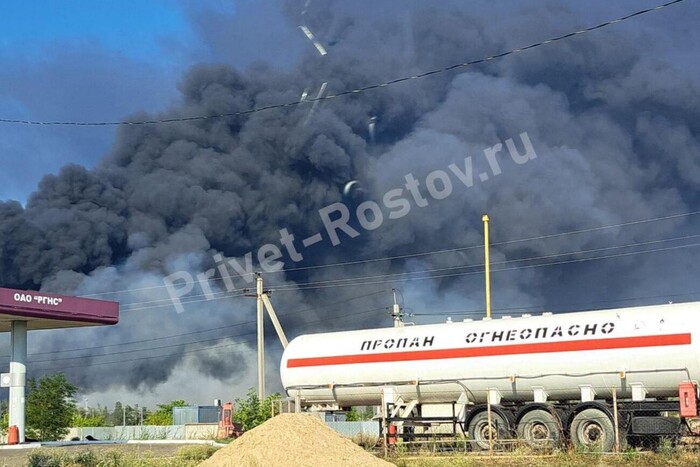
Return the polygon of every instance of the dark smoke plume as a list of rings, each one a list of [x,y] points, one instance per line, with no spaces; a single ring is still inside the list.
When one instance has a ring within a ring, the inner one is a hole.
[[[25,208],[13,201],[0,203],[0,283],[4,286],[118,299],[123,303],[122,323],[113,328],[47,332],[32,340],[35,363],[29,371],[64,371],[88,392],[124,386],[150,390],[184,372],[196,381],[253,382],[254,301],[241,297],[206,301],[196,286],[184,313],[175,313],[162,286],[164,276],[183,270],[195,275],[215,266],[214,254],[240,260],[266,243],[279,244],[279,230],[285,228],[301,240],[323,229],[318,210],[343,199],[343,186],[357,179],[363,188],[361,199],[345,200],[352,211],[362,200],[380,201],[387,190],[403,186],[409,173],[422,183],[428,174],[473,157],[475,175],[488,170],[483,150],[512,138],[522,154],[521,133],[526,132],[538,156],[524,165],[513,164],[505,150],[500,156],[502,173],[468,188],[455,182],[452,195],[422,207],[413,206],[409,214],[352,239],[342,234],[340,246],[325,241],[303,250],[304,262],[284,261],[289,268],[393,256],[482,244],[481,214],[490,213],[494,241],[506,241],[697,210],[700,175],[700,90],[696,77],[675,68],[665,56],[658,25],[693,21],[685,5],[638,20],[639,29],[607,29],[491,63],[318,104],[307,125],[303,125],[311,105],[226,118],[121,128],[111,153],[93,171],[72,165],[45,177]],[[313,1],[302,20],[329,49],[323,58],[311,45],[296,67],[283,71],[262,63],[240,71],[224,65],[197,66],[181,78],[181,104],[160,115],[133,115],[134,120],[229,113],[298,99],[306,87],[314,94],[323,81],[333,93],[464,61],[537,40],[581,25],[574,12],[549,4],[510,11],[511,21],[492,23],[463,3],[402,2],[376,6],[376,2]],[[523,311],[570,310],[664,301],[675,294],[695,293],[696,249],[687,249],[517,270],[494,274],[495,308],[521,307]],[[395,286],[403,290],[404,304],[416,313],[433,313],[442,321],[447,311],[483,308],[480,273],[427,280],[305,290],[285,289],[272,297],[288,334],[389,325],[390,291],[372,294]],[[686,235],[697,225],[693,217],[494,247],[493,262],[558,254]],[[266,275],[272,288],[349,277],[373,276],[477,264],[483,260],[479,248],[456,253]],[[297,25],[303,2],[290,2],[284,7],[291,24]],[[272,331],[267,342],[271,353],[269,367],[274,369],[280,352]],[[225,290],[220,276],[212,282],[213,293]],[[369,119],[375,118],[374,139],[368,131]],[[147,340],[186,333],[190,335],[158,340]],[[72,353],[60,350],[93,347]],[[214,345],[208,352],[192,351]]]

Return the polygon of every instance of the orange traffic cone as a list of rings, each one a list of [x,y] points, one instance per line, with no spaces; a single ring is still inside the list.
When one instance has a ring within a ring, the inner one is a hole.
[[[7,443],[11,445],[18,444],[19,442],[19,433],[17,425],[13,425],[8,428],[8,432]]]

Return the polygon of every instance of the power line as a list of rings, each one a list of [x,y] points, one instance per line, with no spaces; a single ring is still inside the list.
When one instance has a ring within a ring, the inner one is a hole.
[[[550,305],[550,308],[586,307],[589,308],[593,305],[598,305],[611,303],[615,303],[644,300],[663,299],[667,300],[670,298],[700,295],[700,291],[693,292],[647,296],[630,297],[617,299],[593,301],[587,302],[579,302]],[[447,310],[436,313],[423,312],[415,313],[408,313],[408,316],[460,316],[472,316],[476,314],[483,317],[483,308],[477,309],[469,309]],[[494,308],[493,311],[506,312],[529,310],[545,310],[547,306],[543,305],[512,306],[508,307]]]
[[[700,211],[689,211],[691,212],[680,213],[652,218],[638,220],[562,232],[491,243],[492,246],[500,246],[560,237],[569,235],[573,235],[644,224],[699,215]],[[264,273],[267,275],[276,273],[356,265],[428,256],[451,253],[483,248],[483,245],[473,245],[460,247],[399,255],[343,262],[307,266],[295,268],[288,268],[277,271]],[[87,298],[115,294],[160,289],[165,288],[165,285],[154,286],[80,295]],[[210,281],[216,282],[239,277],[254,276],[254,272],[233,276],[229,276],[193,281],[196,284]],[[188,298],[205,297],[206,293],[196,295],[189,295]],[[122,306],[139,305],[143,302],[134,302],[132,303],[122,304]],[[134,311],[154,307],[142,307],[127,311]],[[153,302],[164,302],[170,299],[161,299]],[[226,292],[217,292],[213,295],[223,294]],[[198,300],[193,303],[209,300]],[[234,296],[241,296],[241,293]],[[161,306],[170,306],[166,304]]]
[[[434,275],[423,277],[402,277],[386,280],[367,281],[332,284],[324,284],[318,285],[314,283],[310,285],[301,285],[292,289],[275,289],[276,292],[319,289],[338,287],[356,287],[369,285],[420,280],[444,278],[478,274],[482,274],[482,271],[465,272]],[[691,244],[669,247],[647,250],[638,252],[622,253],[611,255],[606,255],[590,258],[584,258],[552,262],[533,265],[518,266],[507,268],[495,269],[491,271],[493,273],[535,268],[573,263],[585,262],[643,254],[674,250],[693,247],[700,246],[700,242]]]
[[[114,352],[107,354],[92,355],[75,357],[67,357],[35,361],[31,363],[38,363],[51,362],[61,360],[66,360],[90,358],[156,350],[194,344],[215,341],[253,334],[254,333],[243,333],[243,334],[224,336],[206,340],[183,343],[172,344],[148,348]],[[586,261],[646,253],[676,249],[685,247],[700,246],[700,242],[693,244],[671,247],[661,248],[639,252],[633,252],[589,258],[585,258],[527,266],[524,267],[538,267],[547,265]],[[233,344],[226,344],[219,346],[212,346],[199,349],[188,350],[175,354],[171,354],[110,362],[104,362],[96,363],[95,365],[118,363],[148,359],[153,358],[163,358],[173,355],[209,350],[216,348],[244,344],[240,342]],[[647,297],[640,297],[616,300],[604,301],[597,303],[611,303],[617,301],[623,301],[656,298],[666,298],[676,296],[684,296],[697,294],[698,292],[669,295],[662,295]],[[356,312],[351,315],[318,320],[306,323],[305,326],[325,321],[329,319],[342,319],[359,315],[383,309],[383,306],[362,312]],[[539,308],[539,306],[527,306],[496,309],[500,311],[518,309]],[[307,309],[285,314],[286,315],[316,310],[316,308]],[[454,310],[441,313],[446,314],[457,315],[462,310]],[[411,316],[435,316],[435,314],[430,314],[412,313]],[[463,310],[467,313],[472,314],[481,310]],[[239,323],[230,327],[254,323],[251,320],[251,322]],[[331,306],[335,304],[347,302],[351,300],[345,300],[340,302],[328,304],[326,306]],[[516,269],[518,268],[504,268],[496,271],[503,271]],[[361,298],[366,295],[353,298],[356,299]],[[380,291],[373,293],[376,294],[384,291]],[[73,368],[77,366],[72,366],[67,368]]]
[[[0,123],[45,126],[118,126],[160,124],[205,120],[243,116],[269,110],[294,107],[304,104],[312,104],[319,101],[329,100],[345,96],[354,95],[377,89],[383,88],[404,82],[416,80],[491,61],[587,33],[612,25],[652,12],[660,10],[686,0],[674,0],[657,6],[637,11],[633,13],[589,27],[541,41],[525,46],[498,53],[478,59],[451,65],[410,76],[402,77],[374,84],[322,96],[295,101],[258,107],[243,111],[206,115],[133,121],[45,121],[1,118]]]
[[[199,294],[183,297],[180,301],[182,305],[212,301],[216,301],[224,299],[241,297],[246,294],[243,292],[235,294],[231,294],[225,291],[209,294]],[[173,303],[172,298],[167,298],[156,300],[149,302],[156,303],[164,302],[163,304],[157,305],[152,305],[136,307],[131,307],[133,305],[141,305],[141,302],[133,302],[129,304],[121,305],[119,306],[127,306],[132,308],[123,311],[130,311],[151,310],[156,308],[171,307]],[[200,299],[192,300],[192,298],[196,298],[198,297],[206,297]]]
[[[103,349],[111,347],[119,347],[143,343],[169,339],[219,330],[226,329],[248,325],[256,323],[255,319],[226,326],[179,334],[119,343],[87,347],[38,352],[27,354],[31,356],[70,352],[74,352],[98,349]],[[180,345],[187,345],[215,340],[223,339],[236,336],[225,335],[209,339],[189,342],[181,342],[171,345],[175,346]],[[131,352],[153,350],[161,347],[149,347],[145,348],[131,350]],[[110,354],[99,354],[90,356],[108,355]],[[5,355],[1,358],[8,358],[9,356]]]
[[[154,356],[140,357],[131,359],[110,361],[68,366],[60,367],[51,366],[50,368],[39,368],[39,370],[62,370],[74,368],[80,368],[105,365],[147,360],[160,358],[164,358],[186,354],[212,350],[248,344],[254,342],[253,338],[239,342],[214,346],[206,347],[198,349],[191,349],[180,352]],[[359,312],[355,312],[351,315],[321,319],[305,323],[303,327],[327,321],[337,321],[342,319],[353,318],[357,316],[372,313],[385,308],[379,307]],[[90,358],[90,356],[76,357],[77,358]],[[248,333],[251,335],[255,333]],[[44,362],[48,363],[49,361]]]
[[[655,218],[632,221],[609,225],[576,230],[558,233],[548,234],[505,241],[491,243],[492,247],[553,238],[570,235],[585,233],[630,226],[696,215],[700,214],[700,211],[692,211],[692,212],[669,215]],[[476,249],[482,249],[484,245],[480,244],[471,246],[429,251],[430,252],[415,253],[379,258],[321,265],[310,266],[295,268],[287,268],[268,273],[267,274],[313,269],[362,264],[400,259],[412,258],[465,251]]]
[[[409,278],[404,276],[433,273],[461,269],[471,269],[483,267],[483,263],[472,265],[464,265],[388,274],[356,277],[283,285],[272,287],[274,291],[281,292],[297,290],[306,290],[323,288],[356,286],[387,283],[398,281],[433,279],[482,273],[480,271],[426,276]],[[490,263],[494,265],[499,265],[553,258],[570,255],[577,255],[676,241],[700,237],[700,233],[684,236],[593,249],[513,259]],[[502,245],[543,239],[632,225],[636,225],[690,215],[697,215],[700,211],[690,213],[670,215],[658,218],[621,223],[612,225],[567,232],[494,243],[493,245]],[[521,266],[497,269],[492,272],[498,272],[588,261],[677,249],[695,246],[699,244],[689,244],[668,248],[633,252],[620,255],[610,255],[597,257]],[[241,297],[243,293],[231,295],[224,291],[211,294],[199,294],[185,298],[180,302],[184,305],[195,303],[215,301],[232,297]],[[148,310],[172,306],[172,299],[163,299],[144,303],[166,302],[160,305],[153,305],[131,308],[126,311]],[[442,250],[433,253],[439,253],[477,248],[483,246],[472,246],[458,249]],[[371,279],[387,279],[395,276],[396,279],[366,282]],[[128,305],[140,305],[139,301]],[[199,299],[191,300],[197,297],[206,297]],[[344,263],[335,263],[339,265]]]
[[[161,355],[143,357],[139,357],[131,359],[91,363],[87,364],[58,367],[51,366],[51,369],[62,370],[76,368],[82,368],[88,366],[97,366],[124,363],[169,357],[179,355],[199,352],[244,345],[254,342],[254,338],[238,342],[196,349],[191,349],[176,353],[172,353]],[[589,305],[599,303],[610,303],[624,301],[685,296],[698,294],[699,292],[689,292],[691,293],[661,295],[642,297],[631,297],[615,300],[580,303],[577,305]],[[351,315],[321,319],[306,323],[302,328],[312,325],[331,320],[335,321],[350,318],[384,309],[384,306],[372,309],[356,312]],[[526,306],[524,307],[516,307],[500,308],[496,310],[521,310],[537,307],[535,306]],[[411,313],[410,316],[439,316],[438,314],[424,313]],[[446,315],[450,314],[454,316],[459,315],[459,310],[454,310],[441,313],[441,315]],[[471,314],[478,312],[482,312],[484,310],[464,310]],[[82,357],[71,357],[74,358],[89,358],[94,356],[84,356]],[[231,338],[237,336],[226,336],[221,339]],[[255,334],[253,333],[241,334],[241,336]],[[54,360],[48,360],[40,362],[49,362]],[[100,356],[107,356],[107,353]]]
[[[31,356],[69,352],[73,352],[131,345],[186,336],[242,326],[246,325],[255,324],[257,320],[250,320],[229,325],[172,335],[119,343],[87,347],[37,352],[28,355]],[[315,307],[292,311],[278,314],[279,317],[298,315],[312,311],[322,310],[329,307],[352,302],[361,299],[363,299],[387,292],[390,289],[382,289],[377,291],[366,293],[346,299],[325,303]],[[179,343],[179,345],[186,345],[203,341],[189,342]],[[231,336],[221,336],[215,339],[223,339]],[[141,351],[150,350],[154,348],[146,348],[144,349],[138,349]],[[10,358],[6,354],[0,357],[1,358]]]
[[[332,287],[331,283],[340,286],[364,285],[369,282],[355,283],[359,281],[366,281],[370,279],[382,279],[399,276],[396,281],[428,279],[465,275],[480,274],[482,271],[471,271],[437,276],[433,275],[415,278],[406,278],[401,276],[448,271],[458,269],[468,269],[481,268],[485,264],[465,265],[400,273],[321,281],[282,286],[274,291],[284,291],[288,289],[300,289],[323,288]],[[680,237],[669,238],[586,250],[545,255],[494,262],[491,265],[500,265],[554,258],[571,255],[595,253],[606,251],[698,238],[700,234],[693,234]],[[493,272],[510,271],[516,269],[547,266],[603,259],[675,249],[700,245],[700,243],[684,245],[612,255],[606,255],[589,258],[582,258],[532,265],[528,265],[497,269]],[[160,340],[206,332],[218,329],[229,328],[252,324],[256,321],[247,321],[213,329],[189,332],[178,335],[161,337],[132,342],[98,347],[101,348]],[[383,293],[388,289],[386,289],[317,307],[280,314],[280,317],[303,313],[320,309]],[[226,337],[218,337],[199,341],[171,344],[165,346],[114,352],[112,354],[128,353],[193,344],[218,340]],[[97,347],[79,348],[71,351],[91,350]],[[41,352],[45,353],[56,353],[54,352]],[[31,354],[36,355],[41,353]]]
[[[251,332],[247,332],[231,335],[221,336],[213,338],[189,342],[169,344],[141,349],[124,350],[106,353],[88,355],[65,357],[52,358],[41,360],[30,360],[27,362],[31,364],[40,363],[45,363],[63,360],[71,360],[100,357],[142,352],[147,352],[169,348],[179,347],[218,341],[240,337],[255,335],[255,331]],[[313,324],[317,324],[328,320],[346,318],[350,316],[343,317],[332,317],[324,319],[316,320],[305,323],[305,325]],[[354,312],[352,316],[360,315],[384,309],[386,307],[380,307],[358,312]],[[210,349],[213,347],[206,347],[200,350]],[[255,321],[250,322],[255,324]]]
[[[564,256],[584,254],[649,245],[690,239],[700,237],[700,233],[678,237],[642,242],[638,242],[622,245],[585,250],[560,253],[513,259],[495,262],[491,262],[491,265],[500,265],[560,257]],[[484,267],[486,264],[481,263],[473,265],[464,265],[397,273],[367,276],[302,283],[298,283],[291,285],[284,285],[273,289],[276,291],[281,291],[287,289],[294,289],[309,285],[321,285],[356,281],[362,280],[393,277],[411,275],[422,274],[467,268],[471,269]],[[653,250],[646,250],[633,253],[640,254],[648,252]],[[597,257],[591,259],[601,259],[604,257]],[[553,263],[545,263],[541,265],[555,264]],[[691,244],[686,246],[693,246],[698,244]],[[521,266],[524,268],[528,266]]]
[[[393,282],[388,280],[376,282],[357,282],[372,279],[384,279],[392,277],[397,277],[396,281],[432,279],[480,273],[480,271],[438,275],[413,278],[406,278],[406,276],[462,269],[471,269],[483,267],[483,263],[472,265],[464,265],[388,274],[345,278],[311,282],[282,285],[272,288],[278,292],[294,290],[305,290],[317,288],[329,288],[334,284],[339,287]],[[578,255],[668,242],[698,238],[700,234],[693,234],[684,236],[592,249],[506,260],[498,262],[492,262],[491,265],[499,265],[553,258],[570,255]],[[678,214],[652,219],[628,222],[613,225],[567,232],[494,243],[493,245],[501,245],[542,239],[612,228],[639,224],[696,214],[700,212],[695,212],[684,214]],[[187,297],[181,301],[182,305],[220,300],[232,297],[241,297],[243,293],[230,295],[226,292],[218,292],[213,294],[199,294]],[[493,272],[561,264],[617,257],[621,255],[608,255],[599,257],[540,264],[532,266],[522,266],[511,268],[494,270]],[[145,303],[167,302],[161,305],[154,305],[131,308],[127,311],[147,310],[172,306],[172,299],[163,299]],[[638,251],[627,254],[641,254],[659,251],[665,251],[667,249]],[[674,249],[694,246],[697,244],[692,244],[669,248]],[[473,246],[459,249],[464,250],[478,247]],[[139,301],[128,305],[140,305]],[[197,297],[206,297],[201,299],[191,300]],[[447,250],[439,250],[440,254]]]

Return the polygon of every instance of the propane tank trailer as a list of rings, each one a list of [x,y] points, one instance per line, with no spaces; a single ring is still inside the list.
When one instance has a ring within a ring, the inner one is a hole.
[[[302,406],[331,405],[341,408],[360,405],[380,406],[385,431],[396,433],[397,426],[408,440],[413,428],[441,418],[452,418],[477,449],[486,449],[492,441],[518,437],[534,448],[554,447],[569,441],[575,446],[609,451],[623,438],[633,445],[696,434],[698,387],[700,376],[700,302],[556,314],[528,315],[447,323],[304,335],[290,342],[282,357],[280,374],[285,391]],[[452,414],[436,418],[431,407],[452,405]]]

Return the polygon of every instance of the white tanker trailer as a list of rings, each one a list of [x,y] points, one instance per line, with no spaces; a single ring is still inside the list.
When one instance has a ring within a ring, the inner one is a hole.
[[[633,444],[645,439],[695,434],[689,420],[697,416],[697,382],[700,378],[700,302],[691,303],[521,317],[375,329],[299,336],[290,343],[283,354],[280,374],[285,391],[303,405],[332,404],[342,407],[357,405],[380,405],[389,424],[396,423],[403,427],[428,418],[422,416],[432,404],[450,403],[463,408],[458,420],[478,448],[488,447],[488,437],[508,438],[516,433],[532,446],[559,444],[569,437],[575,445],[611,449],[614,442],[613,392],[618,400],[618,430]],[[487,399],[492,407],[492,425],[488,425]]]

